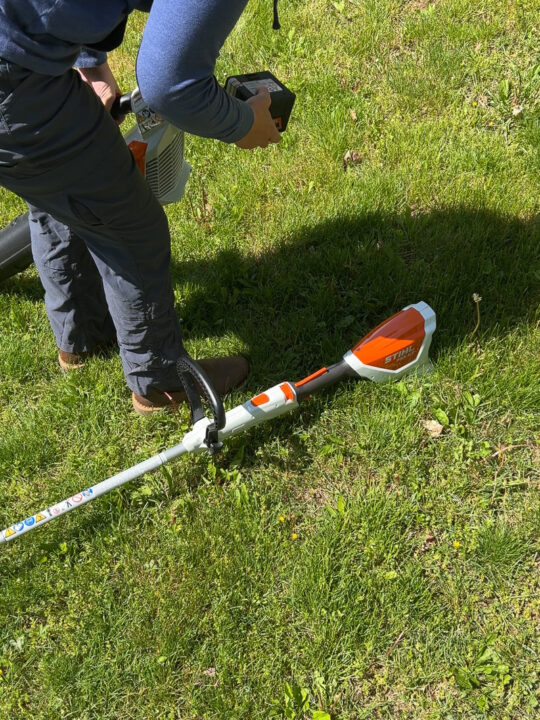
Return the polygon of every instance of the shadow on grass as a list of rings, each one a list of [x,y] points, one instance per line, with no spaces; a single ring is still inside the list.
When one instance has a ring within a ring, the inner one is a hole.
[[[424,300],[436,310],[438,327],[434,340],[434,352],[457,345],[471,333],[476,323],[476,309],[472,299],[473,292],[482,296],[480,333],[485,337],[505,334],[513,327],[534,317],[540,296],[540,218],[526,222],[484,210],[460,209],[435,211],[418,216],[374,214],[335,218],[313,227],[306,227],[279,247],[257,257],[238,251],[223,250],[210,260],[174,262],[172,271],[174,284],[190,283],[187,300],[179,309],[187,341],[233,334],[242,339],[251,357],[254,381],[266,383],[312,371],[322,364],[332,362],[374,326],[407,304]]]
[[[270,239],[273,249],[256,256],[237,250],[223,250],[210,259],[172,262],[173,283],[180,288],[187,283],[186,300],[178,307],[187,341],[232,335],[239,337],[251,358],[254,382],[269,383],[289,373],[295,376],[335,360],[371,328],[407,304],[424,300],[436,310],[438,325],[432,352],[458,344],[473,331],[477,317],[472,293],[482,296],[480,333],[485,337],[504,334],[517,324],[532,319],[540,301],[540,218],[524,221],[485,210],[462,207],[416,215],[375,213],[337,217],[312,227],[305,227],[276,247],[275,237]],[[0,284],[0,292],[21,295],[38,302],[44,293],[37,278],[21,274]]]
[[[435,211],[419,216],[374,213],[363,216],[338,217],[313,227],[307,227],[268,252],[256,256],[226,249],[208,260],[174,261],[172,268],[173,282],[181,289],[185,282],[187,299],[180,308],[186,338],[192,341],[236,335],[250,352],[252,371],[248,392],[284,379],[294,380],[338,358],[362,335],[404,305],[421,300],[428,302],[437,312],[438,329],[434,338],[434,353],[458,345],[469,336],[476,322],[473,292],[482,295],[480,332],[484,337],[503,336],[519,324],[532,320],[538,308],[540,227],[538,217],[526,222],[487,211],[462,208],[454,211]],[[22,276],[3,283],[1,291],[20,293],[37,300],[42,295],[39,281]],[[106,528],[111,520],[105,511],[98,519],[81,517],[81,531]],[[289,422],[285,417],[282,432],[289,437]],[[309,419],[318,414],[317,408],[307,409]],[[191,476],[190,489],[196,492],[197,480]],[[305,454],[298,448],[303,463]]]
[[[42,301],[44,297],[44,290],[38,278],[33,276],[28,273],[21,273],[12,277],[0,282],[0,295],[7,295],[8,294],[22,296],[29,300],[36,301]]]

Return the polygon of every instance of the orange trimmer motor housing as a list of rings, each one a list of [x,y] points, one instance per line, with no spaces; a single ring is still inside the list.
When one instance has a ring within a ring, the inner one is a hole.
[[[393,371],[399,370],[417,359],[427,338],[431,341],[431,336],[435,327],[435,315],[432,311],[432,319],[426,311],[429,307],[425,303],[419,304],[426,307],[410,306],[397,313],[375,328],[350,350],[363,365]]]
[[[430,365],[429,352],[432,337],[436,327],[435,313],[427,303],[420,302],[406,307],[386,320],[371,331],[350,349],[338,363],[320,369],[294,384],[299,399],[327,385],[332,384],[344,376],[365,378],[377,382],[385,382],[394,380],[411,371],[424,369]]]

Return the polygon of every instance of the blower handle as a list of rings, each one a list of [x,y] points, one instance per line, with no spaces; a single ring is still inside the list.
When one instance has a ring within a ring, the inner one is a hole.
[[[115,99],[111,108],[110,113],[115,120],[120,118],[132,112],[133,112],[132,105],[132,91],[131,91],[122,95],[118,94]]]
[[[184,351],[182,356],[177,360],[176,367],[181,381],[187,396],[190,407],[192,423],[194,424],[205,417],[200,396],[196,384],[209,404],[212,411],[213,421],[207,426],[205,442],[212,455],[221,449],[222,445],[218,438],[218,433],[226,424],[226,414],[222,401],[204,370]]]

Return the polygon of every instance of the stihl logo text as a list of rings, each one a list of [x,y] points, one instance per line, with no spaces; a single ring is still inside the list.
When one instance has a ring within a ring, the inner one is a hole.
[[[414,347],[411,345],[403,349],[386,357],[385,360],[385,364],[389,364],[393,362],[400,361],[414,354]]]

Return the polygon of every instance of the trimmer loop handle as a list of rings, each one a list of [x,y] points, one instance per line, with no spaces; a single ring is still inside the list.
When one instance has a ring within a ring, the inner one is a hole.
[[[217,452],[223,445],[218,439],[218,431],[224,427],[226,422],[226,415],[222,400],[212,385],[206,373],[184,350],[182,356],[177,360],[176,367],[190,406],[192,423],[194,424],[205,417],[200,395],[195,382],[211,407],[213,418],[213,422],[209,424],[206,430],[206,437],[205,441],[211,454]]]

